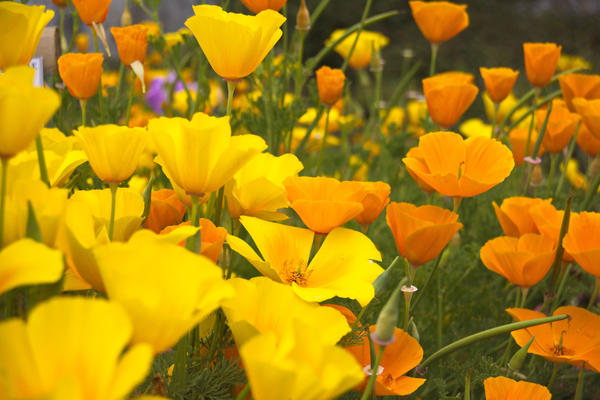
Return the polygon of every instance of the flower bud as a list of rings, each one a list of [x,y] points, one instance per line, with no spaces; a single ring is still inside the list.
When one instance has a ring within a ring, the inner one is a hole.
[[[520,349],[516,352],[508,363],[508,367],[514,372],[518,371],[521,367],[528,353],[529,348],[535,338],[535,335],[533,335],[527,344]]]
[[[340,69],[333,69],[327,66],[323,66],[318,70],[316,72],[316,77],[319,96],[322,103],[328,106],[331,106],[337,102],[342,96],[345,78],[344,72]]]
[[[542,170],[540,165],[538,164],[539,165],[535,165],[531,173],[532,173],[531,181],[531,185],[536,187],[541,185],[543,180],[543,175]]]
[[[132,24],[132,16],[127,2],[124,10],[121,16],[121,26],[123,27],[128,26]]]
[[[399,307],[399,302],[401,290],[399,285],[394,291],[382,309],[377,319],[375,331],[371,335],[372,339],[378,344],[382,346],[392,343],[395,340],[394,331],[398,321]]]
[[[409,321],[408,328],[409,331],[411,336],[412,336],[418,341],[416,342],[420,342],[420,335],[418,331],[417,327],[414,321],[414,318],[411,317]]]
[[[296,20],[296,29],[302,32],[306,32],[311,29],[310,22],[310,15],[308,10],[306,6],[305,0],[301,0]]]

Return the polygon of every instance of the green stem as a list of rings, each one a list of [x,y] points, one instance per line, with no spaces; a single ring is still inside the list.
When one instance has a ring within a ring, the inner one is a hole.
[[[100,116],[100,120],[102,124],[104,121],[104,105],[103,96],[102,77],[100,77],[99,84],[98,92],[97,95],[99,104]],[[95,29],[92,29],[93,36],[94,38],[94,42],[95,52],[99,52],[98,41],[97,33]]]
[[[303,30],[299,30],[299,38],[297,58],[296,73],[295,80],[294,85],[295,83],[295,94],[294,99],[298,99],[301,95],[302,87],[301,85],[303,81],[302,77],[304,68],[302,60],[303,56],[304,45],[304,41],[307,33],[307,31]]]
[[[135,86],[135,81],[136,77],[132,70],[130,72],[131,79],[131,83],[129,93],[127,106],[126,113],[126,126],[129,126],[130,116],[133,99],[134,92]]]
[[[560,365],[559,363],[553,363],[553,369],[548,383],[546,386],[550,391],[553,385]]]
[[[557,165],[558,158],[558,153],[551,153],[550,155],[551,161],[549,173],[547,183],[548,191],[550,192],[552,188],[552,185]]]
[[[414,76],[421,66],[421,62],[416,62],[407,73],[403,76],[401,80],[395,88],[387,103],[387,107],[381,119],[382,121],[386,121],[391,109],[398,104],[404,93],[406,88],[411,81]]]
[[[0,191],[0,250],[3,246],[4,221],[5,211],[5,205],[7,185],[7,172],[9,160],[8,158],[1,158],[2,170],[2,179]]]
[[[248,382],[236,397],[236,400],[245,400],[250,392],[250,386]]]
[[[599,170],[587,190],[584,198],[581,204],[580,209],[582,211],[586,211],[590,205],[595,195],[600,184],[600,170]],[[598,159],[600,156],[600,151],[596,157]]]
[[[172,392],[181,390],[185,384],[187,372],[187,353],[189,345],[189,335],[184,334],[175,347],[175,357],[174,366],[173,377],[171,385],[177,389]]]
[[[320,151],[318,156],[317,163],[315,171],[315,176],[318,176],[320,171],[324,149],[326,145],[326,141],[328,133],[329,118],[330,116],[331,107],[327,107],[327,110],[325,123],[325,127],[322,140]]]
[[[536,159],[545,133],[548,122],[552,109],[552,103],[550,103],[547,110],[546,115],[539,133],[530,156],[534,159]],[[528,192],[532,176],[533,165],[529,164],[527,177],[526,182],[524,186],[523,194]],[[530,130],[527,143],[526,150],[525,154],[528,154],[532,128],[533,122],[530,125]]]
[[[435,260],[433,268],[427,280],[416,299],[412,302],[411,307],[411,312],[414,310],[419,303],[429,285],[433,279],[440,264],[440,262],[442,258],[443,251],[442,251]]]
[[[556,198],[561,191],[566,174],[567,167],[572,157],[573,152],[575,147],[576,141],[581,123],[581,119],[576,127],[573,138],[571,140],[566,157],[565,158],[562,170],[559,179],[555,193]]]
[[[443,293],[441,287],[441,282],[440,275],[437,273],[436,278],[437,301],[436,304],[437,315],[436,322],[436,338],[437,348],[441,348],[443,343],[442,338],[443,340]]]
[[[528,92],[520,98],[516,105],[506,114],[500,123],[499,126],[500,131],[503,132],[506,122],[510,120],[510,119],[516,111],[522,107],[531,97],[536,95],[538,89],[534,88]]]
[[[87,100],[78,100],[80,101],[81,115],[81,126],[84,127],[86,126],[86,110]]]
[[[499,107],[499,103],[495,102],[494,103],[494,108],[492,122],[491,120],[492,124],[491,132],[492,138],[501,138],[501,132],[502,131],[498,130],[498,135],[496,134],[495,129],[497,124],[496,123]]]
[[[574,400],[582,400],[583,396],[583,388],[585,369],[585,362],[584,362],[579,372]]]
[[[201,196],[190,195],[192,203],[191,209],[190,222],[192,226],[197,227],[199,226],[200,197]],[[190,237],[186,240],[185,247],[189,250],[195,253],[199,254],[201,251],[201,229],[196,234]]]
[[[221,187],[218,192],[217,199],[215,206],[215,211],[214,222],[217,227],[220,226],[223,207],[224,189],[224,187]]]
[[[568,315],[564,314],[556,316],[548,317],[517,322],[507,324],[493,328],[474,334],[458,340],[448,345],[434,353],[421,363],[420,367],[423,368],[432,362],[457,350],[476,342],[516,330],[551,322],[562,320],[568,318]]]
[[[64,29],[65,11],[65,7],[60,7],[59,10],[59,25],[60,47],[63,54],[67,52],[67,46]]]
[[[437,44],[431,43],[431,59],[430,63],[429,76],[433,76],[435,73],[436,67],[437,55],[439,47],[439,44]]]
[[[50,188],[50,183],[47,170],[44,153],[42,141],[40,134],[36,135],[36,148],[39,167],[41,180]]]
[[[565,267],[561,268],[561,271],[559,277],[559,284],[556,293],[552,302],[551,310],[553,311],[557,308],[561,298],[562,293],[563,293],[566,282],[573,264],[570,264]]]
[[[372,4],[372,0],[367,0],[360,20],[356,34],[356,36],[348,53],[341,68],[344,73],[349,65],[349,62],[355,49],[359,39],[359,37],[364,27],[366,19],[369,13]]]
[[[115,101],[116,101],[119,99],[121,90],[123,75],[124,75],[124,64],[120,63],[118,79],[116,88]]]
[[[319,108],[318,108],[316,117],[311,124],[307,129],[305,135],[299,144],[294,152],[297,156],[301,155],[310,137],[312,132],[317,125],[325,109],[323,105],[319,103]]]
[[[232,102],[234,95],[236,84],[236,82],[228,80],[227,81],[227,95],[228,93],[227,102],[226,116],[231,116],[232,104]]]
[[[599,291],[600,289],[600,277],[595,277],[595,285],[589,301],[587,307],[588,311],[594,305]]]
[[[511,124],[507,130],[509,132],[532,114],[535,110],[539,108],[554,98],[562,94],[561,89],[551,93],[541,99],[526,112],[522,115],[515,121]]]
[[[111,210],[109,226],[109,238],[111,242],[113,240],[114,226],[115,219],[116,201],[116,196],[118,185],[118,183],[110,183],[109,185],[111,193]]]
[[[386,346],[381,346],[378,354],[374,364],[372,364],[371,369],[371,374],[369,380],[365,389],[360,399],[361,400],[366,400],[374,389],[374,385],[377,377],[377,373],[380,362]]]

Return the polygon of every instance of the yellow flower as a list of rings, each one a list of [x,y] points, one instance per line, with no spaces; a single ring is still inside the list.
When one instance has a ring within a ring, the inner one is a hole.
[[[99,248],[94,251],[109,298],[123,305],[133,321],[134,330],[132,343],[151,343],[155,354],[164,351],[176,344],[181,336],[219,307],[223,300],[233,295],[233,291],[229,283],[222,279],[222,270],[206,257],[193,253],[182,247],[169,243],[159,236],[148,230],[143,230],[136,233],[128,243],[111,243]]]
[[[73,134],[80,139],[84,150],[88,156],[91,167],[99,178],[105,182],[110,183],[119,183],[130,177],[133,173],[146,143],[147,137],[146,129],[140,128],[132,128],[110,124],[93,127],[81,127]]]
[[[257,218],[243,216],[239,220],[253,239],[262,256],[261,258],[245,241],[231,235],[226,238],[230,248],[243,256],[262,274],[276,281],[292,286],[293,290],[302,299],[313,302],[323,301],[336,296],[356,299],[363,307],[374,297],[373,281],[383,272],[382,268],[370,260],[381,261],[381,255],[374,245],[365,235],[353,230],[342,228],[335,228],[328,234],[319,250],[309,262],[309,258],[315,234],[309,230],[261,220]]]
[[[62,297],[53,299],[38,306],[30,313],[27,322],[17,319],[9,319],[0,323],[0,392],[5,399],[37,399],[44,398],[57,399],[116,400],[125,399],[134,388],[143,381],[152,364],[152,350],[147,344],[133,345],[123,352],[132,335],[132,326],[124,310],[117,304],[103,300],[77,297]]]
[[[496,119],[496,123],[500,123],[505,116],[515,107],[518,101],[512,92],[506,97],[506,98],[499,103],[499,106]],[[494,103],[485,91],[482,95],[485,111],[487,117],[490,122],[493,120],[494,110]],[[527,122],[527,126],[530,124]]]
[[[225,192],[229,213],[234,218],[238,218],[242,215],[253,216],[268,220],[278,220],[287,219],[286,215],[277,211],[281,208],[287,208],[289,204],[283,181],[289,177],[294,176],[303,169],[303,165],[294,154],[286,154],[276,157],[269,153],[262,153],[257,155],[236,173],[233,178],[225,185]]]
[[[0,294],[1,294],[13,288],[26,285],[48,283],[56,282],[62,276],[64,267],[62,254],[58,251],[49,248],[43,244],[36,242],[31,239],[22,239],[4,248],[0,253]]]
[[[195,15],[187,19],[185,25],[191,30],[214,71],[223,78],[230,80],[236,80],[247,76],[252,73],[283,34],[279,28],[287,19],[280,14],[270,9],[262,11],[254,16],[225,12],[220,6],[206,5],[193,6]]]
[[[165,173],[174,184],[184,189],[186,193],[201,197],[218,189],[230,180],[237,171],[254,156],[264,150],[267,146],[263,139],[255,135],[237,135],[232,137],[228,117],[212,117],[202,113],[195,113],[191,121],[181,118],[169,118],[163,117],[149,121],[148,128],[156,147],[158,155],[156,162],[162,166]]]
[[[491,125],[484,123],[481,119],[477,118],[472,118],[467,120],[460,124],[459,129],[460,133],[469,138],[471,137],[484,136],[482,137],[492,138],[492,129]]]
[[[562,53],[559,58],[557,67],[559,71],[565,71],[571,69],[578,68],[587,69],[591,69],[591,63],[586,60],[580,56],[575,56]]]
[[[406,118],[406,114],[404,108],[397,106],[395,106],[390,109],[386,120],[382,122],[382,131],[387,137],[391,132],[393,133],[401,131],[404,124]],[[383,115],[383,111],[381,114]]]
[[[0,73],[0,158],[10,158],[26,148],[35,138],[60,105],[60,98],[53,90],[45,88],[37,88],[33,86],[33,69],[26,66],[17,66],[19,67],[8,68],[4,73]],[[0,26],[4,26],[0,21]]]
[[[0,6],[0,70],[5,70],[9,67],[17,65],[27,65],[33,56],[37,47],[44,28],[53,17],[55,13],[51,10],[45,11],[45,6],[41,5],[31,6],[9,1],[1,1]]]
[[[348,64],[355,69],[361,69],[370,65],[373,48],[377,50],[385,46],[389,43],[389,39],[384,35],[380,33],[366,30],[362,30],[351,57]],[[357,32],[351,34],[341,41],[334,49],[337,53],[345,59],[347,58],[356,39]],[[342,28],[334,31],[326,41],[325,44],[328,45],[340,38],[345,32]]]

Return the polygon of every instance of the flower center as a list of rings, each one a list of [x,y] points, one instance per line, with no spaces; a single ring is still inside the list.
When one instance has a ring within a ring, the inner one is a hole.
[[[307,271],[307,263],[303,260],[299,259],[297,260],[288,260],[284,261],[282,271],[282,276],[283,280],[289,284],[293,282],[302,287],[305,287],[308,279],[312,271]]]

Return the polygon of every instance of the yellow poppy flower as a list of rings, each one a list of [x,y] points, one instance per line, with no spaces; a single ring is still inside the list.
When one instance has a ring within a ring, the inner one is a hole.
[[[335,228],[326,236],[319,250],[309,262],[309,258],[315,234],[309,230],[261,220],[257,218],[243,216],[239,220],[253,239],[262,257],[257,254],[246,242],[230,234],[226,239],[231,249],[242,255],[264,275],[274,280],[291,286],[298,296],[307,301],[318,302],[337,296],[355,299],[364,307],[374,296],[373,282],[384,270],[371,260],[381,261],[381,255],[374,245],[365,235],[353,230],[342,228]]]
[[[132,335],[132,325],[124,310],[117,304],[103,300],[77,297],[60,297],[41,304],[30,313],[27,322],[17,319],[10,319],[0,323],[0,392],[4,398],[15,399],[49,398],[53,399],[124,400],[134,388],[143,381],[152,364],[152,351],[148,344],[133,345],[123,352]]]
[[[349,65],[353,68],[360,69],[370,66],[373,48],[378,50],[384,47],[389,43],[389,39],[384,35],[380,33],[366,30],[362,30],[349,61]],[[339,55],[345,59],[347,58],[356,39],[357,32],[351,34],[341,41],[334,49]],[[342,29],[338,29],[333,32],[324,44],[328,45],[342,36],[346,31]]]
[[[158,155],[156,162],[162,166],[165,173],[174,184],[184,189],[186,193],[201,197],[217,190],[231,179],[236,172],[255,155],[263,151],[267,146],[263,139],[255,135],[237,135],[232,137],[228,117],[212,117],[202,113],[195,113],[191,121],[181,118],[169,118],[163,117],[149,121],[148,128],[157,150]]]
[[[195,15],[186,20],[185,25],[191,30],[214,71],[223,78],[230,80],[242,79],[252,73],[265,57],[282,35],[280,27],[287,19],[280,14],[270,9],[264,10],[254,16],[225,12],[221,7],[212,5],[199,5],[193,7]]]

